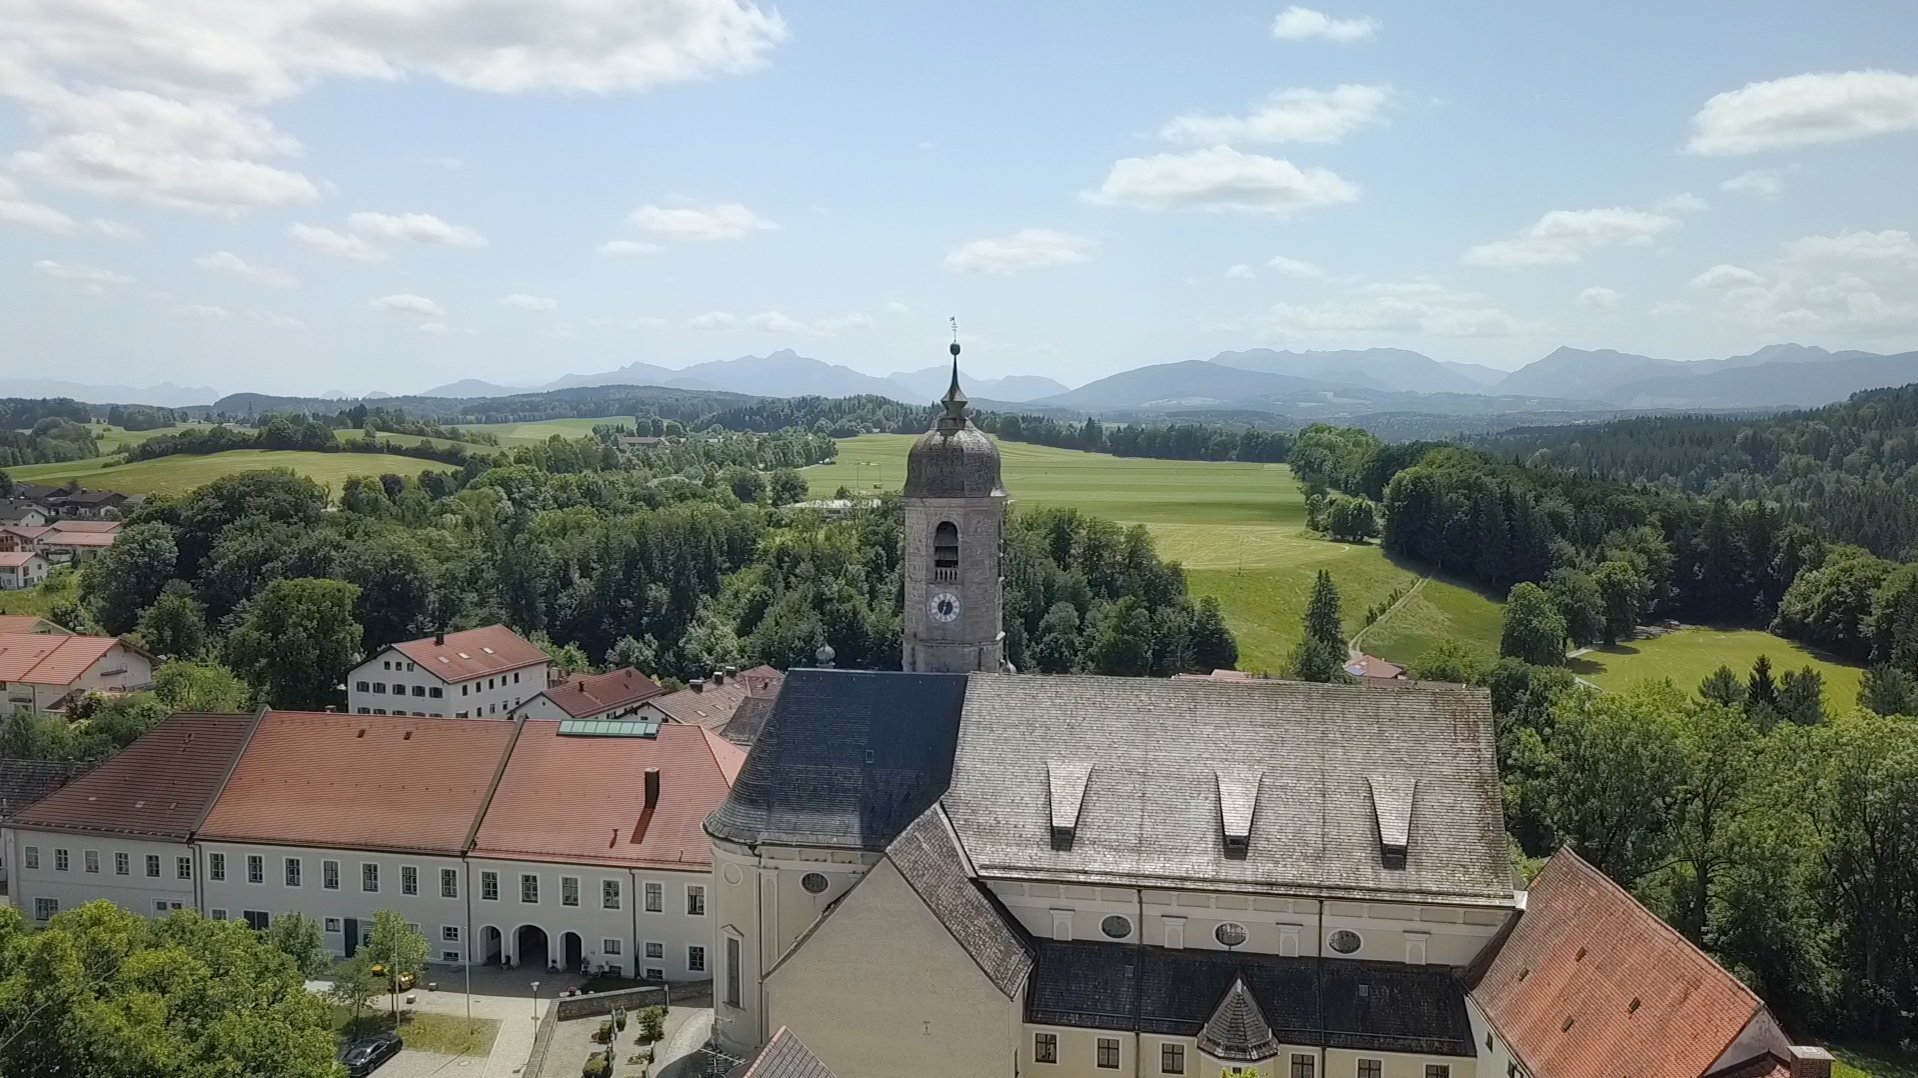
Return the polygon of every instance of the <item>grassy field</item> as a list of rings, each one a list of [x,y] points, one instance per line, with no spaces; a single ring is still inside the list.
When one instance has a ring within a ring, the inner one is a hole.
[[[1217,596],[1241,647],[1242,669],[1280,670],[1299,635],[1301,619],[1317,570],[1328,568],[1341,589],[1348,633],[1359,631],[1366,608],[1417,582],[1417,572],[1391,563],[1376,546],[1332,543],[1305,534],[1303,500],[1289,469],[1282,465],[1175,461],[1116,457],[1016,443],[1000,443],[1006,483],[1017,506],[1066,506],[1127,523],[1146,523],[1164,556],[1184,563],[1194,593]],[[805,471],[813,497],[832,496],[842,484],[854,493],[898,490],[903,482],[906,451],[913,439],[903,435],[870,435],[842,441],[836,462]],[[1465,589],[1432,580],[1419,594],[1436,613],[1395,633],[1374,653],[1409,661],[1442,635],[1483,628],[1450,621],[1450,612],[1493,606]],[[1487,645],[1496,647],[1496,613]]]
[[[10,468],[10,474],[18,481],[45,482],[74,479],[91,489],[103,489],[135,494],[182,492],[234,472],[281,467],[307,475],[337,492],[350,475],[415,474],[428,469],[446,467],[435,462],[389,454],[335,453],[265,450],[235,450],[209,455],[181,455],[103,466],[103,458]]]
[[[1891,1047],[1860,1044],[1833,1044],[1830,1049],[1837,1058],[1833,1071],[1834,1078],[1918,1078],[1918,1054]]]
[[[503,447],[543,443],[556,433],[568,438],[576,438],[591,435],[594,426],[623,423],[631,427],[632,416],[616,417],[561,419],[520,423],[456,424],[464,430],[490,432],[498,437]]]
[[[51,574],[44,583],[37,587],[17,590],[0,590],[0,614],[28,614],[45,617],[57,602],[77,600],[78,573],[70,570],[59,570]]]
[[[156,436],[179,433],[190,430],[204,430],[215,424],[189,422],[143,431],[131,431],[101,423],[93,423],[88,425],[98,439],[102,455],[110,455],[130,445],[138,444]]]
[[[500,1026],[498,1019],[476,1018],[469,1020],[459,1016],[419,1011],[404,1011],[399,1015],[397,1028],[408,1049],[454,1056],[483,1057],[489,1055]],[[387,996],[381,995],[375,1004],[363,1011],[356,1025],[347,1009],[336,1005],[330,1007],[333,1028],[345,1039],[355,1039],[395,1028],[393,1015],[387,1008]]]
[[[1569,660],[1572,670],[1603,688],[1621,688],[1641,679],[1669,678],[1678,686],[1690,690],[1723,663],[1743,677],[1760,654],[1769,654],[1776,678],[1786,670],[1811,665],[1823,674],[1828,706],[1844,709],[1854,705],[1863,672],[1860,667],[1835,660],[1797,644],[1761,631],[1688,628],[1655,638],[1635,641],[1608,648],[1601,648]]]

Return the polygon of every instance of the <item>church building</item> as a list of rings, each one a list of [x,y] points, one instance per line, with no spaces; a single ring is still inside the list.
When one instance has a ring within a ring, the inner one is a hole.
[[[704,825],[713,845],[715,1040],[731,1056],[760,1059],[747,1074],[817,1078],[1164,1075],[1243,1078],[1702,1078],[1711,1075],[1829,1078],[1830,1057],[1794,1046],[1749,991],[1567,851],[1546,872],[1549,916],[1534,917],[1507,848],[1489,696],[1479,689],[1398,681],[1332,686],[1281,681],[1016,675],[1005,662],[1001,549],[1008,502],[995,443],[968,418],[953,345],[954,376],[935,426],[911,447],[906,481],[902,671],[791,670],[729,795]],[[1702,1030],[1720,1043],[1646,1054],[1662,1040]]]

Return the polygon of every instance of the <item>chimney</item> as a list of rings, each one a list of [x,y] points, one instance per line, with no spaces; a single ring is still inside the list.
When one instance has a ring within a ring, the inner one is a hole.
[[[435,646],[444,646],[445,642],[445,634],[443,628],[435,633]]]
[[[727,676],[735,676],[738,672],[738,667],[735,665],[727,665],[724,671]]]
[[[647,767],[644,773],[644,808],[649,811],[656,808],[659,800],[661,775],[659,768],[655,767]]]
[[[695,693],[702,693],[705,686],[705,683],[703,679],[694,678],[688,684],[688,688]]]
[[[1789,1068],[1790,1078],[1831,1078],[1833,1067],[1833,1057],[1829,1051],[1820,1047],[1793,1045],[1788,1050],[1790,1058]]]
[[[711,682],[715,685],[719,685],[724,684],[726,676],[724,669],[715,669],[711,676]]]

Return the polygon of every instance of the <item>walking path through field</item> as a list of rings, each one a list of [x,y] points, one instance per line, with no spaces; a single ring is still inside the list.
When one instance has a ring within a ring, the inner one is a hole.
[[[1349,659],[1357,659],[1362,653],[1361,644],[1364,637],[1375,628],[1386,622],[1424,588],[1429,578],[1421,575],[1409,589],[1371,623],[1363,627],[1352,639],[1349,645]]]

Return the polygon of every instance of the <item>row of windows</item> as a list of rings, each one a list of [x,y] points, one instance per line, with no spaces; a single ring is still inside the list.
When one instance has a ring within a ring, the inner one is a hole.
[[[355,691],[363,693],[388,694],[387,682],[378,682],[356,681]],[[437,686],[428,687],[415,685],[411,687],[411,695],[417,697],[444,698],[444,688]],[[403,696],[407,694],[407,685],[394,684],[391,690],[393,694]]]
[[[513,705],[491,704],[471,711],[463,710],[455,713],[454,717],[462,719],[497,714],[503,710],[510,714],[512,708],[517,706],[524,701],[515,701]],[[373,708],[362,706],[356,709],[359,714],[407,716],[409,712],[403,709]],[[410,715],[416,717],[446,717],[443,712],[435,712],[411,711]]]
[[[1160,1075],[1182,1075],[1186,1073],[1186,1050],[1182,1044],[1161,1044]],[[1059,1064],[1059,1046],[1057,1033],[1034,1033],[1033,1059],[1036,1063]],[[1118,1069],[1120,1065],[1121,1042],[1118,1038],[1098,1037],[1096,1043],[1096,1066],[1101,1069]],[[1291,1078],[1315,1078],[1317,1056],[1304,1053],[1293,1053],[1289,1061]],[[1383,1060],[1371,1058],[1360,1058],[1356,1065],[1355,1078],[1382,1078]],[[1424,1078],[1450,1078],[1450,1066],[1443,1064],[1425,1064]]]
[[[616,910],[623,908],[623,885],[620,879],[602,879],[599,900],[601,909]],[[581,880],[576,876],[560,876],[560,905],[575,908],[582,904]],[[541,901],[541,875],[523,872],[519,878],[519,896],[522,903],[536,904]],[[657,913],[664,912],[664,883],[646,880],[643,885],[644,911]],[[689,884],[685,888],[685,907],[687,915],[704,916],[706,903],[705,885]],[[362,862],[361,891],[378,894],[381,889],[381,867],[378,863]],[[440,897],[454,900],[459,897],[459,870],[445,867],[440,870]],[[298,857],[283,858],[283,882],[290,887],[303,886],[303,859]],[[265,858],[261,855],[245,855],[246,882],[257,885],[265,883]],[[499,872],[487,869],[481,872],[481,899],[496,902],[500,895]],[[416,896],[419,892],[418,868],[404,864],[400,868],[400,894]],[[208,853],[208,874],[212,881],[227,880],[227,854],[220,852]],[[322,860],[322,889],[340,889],[340,861]],[[38,867],[38,850],[27,846],[28,867]],[[190,873],[190,858],[180,857],[181,873]],[[157,865],[158,857],[148,857],[151,865]]]
[[[149,854],[144,857],[144,875],[148,878],[163,878],[163,858],[159,855]],[[69,872],[72,868],[70,852],[67,848],[53,848],[53,869],[58,872]],[[98,875],[101,871],[100,853],[96,850],[83,850],[83,873]],[[131,856],[124,852],[114,852],[114,876],[131,876]],[[41,862],[41,853],[38,846],[30,845],[22,848],[24,867],[28,869],[39,869]],[[175,879],[192,880],[192,859],[188,856],[177,856],[175,860]]]

